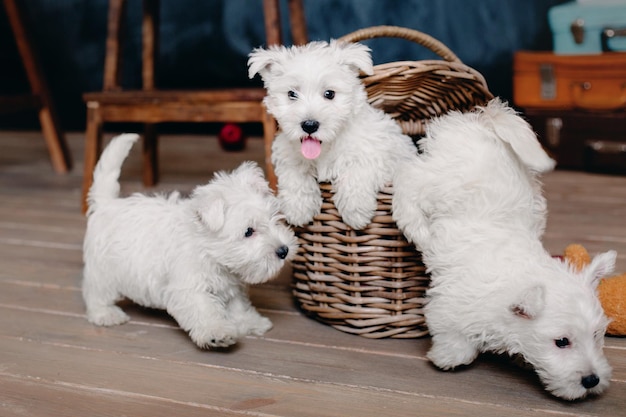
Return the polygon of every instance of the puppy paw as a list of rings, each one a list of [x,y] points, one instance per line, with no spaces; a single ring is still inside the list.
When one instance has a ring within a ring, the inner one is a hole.
[[[239,338],[239,333],[233,325],[223,325],[221,326],[217,326],[209,329],[193,330],[189,333],[191,338],[197,346],[203,349],[216,348],[224,348],[235,344]]]
[[[222,348],[230,346],[236,344],[237,340],[234,336],[230,335],[226,335],[218,338],[211,339],[199,347],[206,348]]]
[[[281,210],[289,224],[296,226],[302,226],[309,223],[313,218],[321,212],[321,207],[322,203],[321,198],[303,197],[304,198],[292,199],[285,199],[281,200]]]
[[[261,336],[271,329],[273,325],[270,319],[262,316],[258,316],[253,322],[249,323],[248,331],[247,334]]]
[[[363,213],[346,211],[342,216],[343,221],[354,230],[361,230],[365,228],[369,223],[370,225],[374,212],[368,213]]]
[[[405,237],[408,241],[412,243],[419,249],[425,246],[430,240],[431,242],[430,231],[426,225],[416,222],[405,224],[398,222],[398,226],[403,232]]]
[[[344,222],[354,230],[361,230],[371,223],[371,221],[375,213],[376,203],[372,204],[358,204],[352,201],[346,202],[344,199],[341,203],[337,202],[337,207],[341,215]]]
[[[428,359],[432,361],[434,365],[443,370],[450,370],[459,366],[471,364],[478,355],[478,351],[475,347],[465,340],[455,337],[455,341],[444,342],[433,340],[433,344],[427,355]]]
[[[344,222],[352,228],[356,230],[362,230],[370,223],[375,213],[377,206],[377,193],[353,192],[347,193],[343,187],[337,191],[334,198],[334,202]]]
[[[109,306],[88,309],[87,316],[88,321],[99,326],[110,326],[123,324],[130,320],[130,317],[118,306],[113,305]]]

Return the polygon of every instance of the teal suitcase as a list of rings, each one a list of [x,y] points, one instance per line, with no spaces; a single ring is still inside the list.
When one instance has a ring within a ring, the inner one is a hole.
[[[626,51],[626,0],[596,0],[598,1],[572,2],[552,7],[548,13],[549,22],[553,37],[553,45],[555,54],[597,54],[609,51]]]

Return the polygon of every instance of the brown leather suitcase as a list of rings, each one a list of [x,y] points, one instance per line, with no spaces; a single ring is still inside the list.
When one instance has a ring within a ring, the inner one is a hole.
[[[521,51],[514,55],[513,100],[515,105],[523,108],[546,109],[620,110],[626,108],[626,52],[613,52],[591,55],[557,55],[551,52],[533,52]]]
[[[626,111],[597,111],[567,110],[549,110],[527,109],[523,113],[536,131],[541,142],[548,152],[557,162],[557,169],[569,169],[618,174],[626,174]]]

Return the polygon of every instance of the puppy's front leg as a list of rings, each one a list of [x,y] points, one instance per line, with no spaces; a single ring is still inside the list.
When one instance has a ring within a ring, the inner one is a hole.
[[[169,292],[167,299],[167,311],[178,323],[182,329],[188,332],[191,338],[200,348],[225,347],[235,344],[239,338],[240,334],[234,322],[229,320],[225,300],[212,294],[204,292],[198,292],[194,289],[177,289]]]
[[[297,173],[286,173],[279,176],[278,191],[278,197],[280,201],[282,214],[284,214],[288,223],[295,226],[301,226],[310,222],[314,216],[321,212],[322,199],[319,185],[314,177]]]
[[[267,318],[259,314],[257,310],[253,307],[244,290],[242,290],[240,295],[232,299],[227,308],[229,315],[236,324],[241,334],[244,334],[260,336],[264,334],[273,327],[272,322]]]
[[[279,134],[274,141],[272,147],[272,161],[278,181],[278,196],[281,206],[281,210],[289,224],[296,226],[302,226],[310,222],[314,216],[320,213],[322,203],[321,192],[317,181],[315,167],[311,161],[306,161],[300,156],[299,143],[290,142],[284,134]]]
[[[443,370],[450,370],[460,366],[471,364],[476,358],[479,353],[478,349],[464,337],[456,332],[435,333],[432,338],[432,345],[427,355],[428,359],[432,361],[437,367]]]
[[[431,294],[432,296],[425,309],[425,316],[429,331],[432,337],[432,345],[427,355],[428,359],[432,361],[436,366],[444,370],[450,370],[463,365],[468,365],[473,362],[479,353],[477,346],[463,333],[462,326],[457,325],[463,322],[464,314],[457,311],[451,311],[450,307],[454,303],[449,299],[442,299],[441,295],[435,295]]]
[[[429,221],[426,214],[422,209],[420,205],[416,205],[411,207],[403,205],[394,197],[392,217],[408,241],[414,244],[418,250],[422,250],[429,245],[430,238]]]
[[[362,230],[370,223],[375,213],[377,206],[377,196],[379,188],[375,180],[365,175],[356,175],[353,173],[345,173],[335,184],[335,194],[333,200],[344,222],[352,228],[356,230]]]
[[[398,227],[403,233],[407,240],[415,245],[419,250],[423,250],[429,243],[431,239],[430,234],[430,214],[428,206],[428,187],[416,186],[416,182],[420,184],[421,178],[404,177],[400,178],[399,177],[394,180],[394,187],[392,205],[392,216]]]

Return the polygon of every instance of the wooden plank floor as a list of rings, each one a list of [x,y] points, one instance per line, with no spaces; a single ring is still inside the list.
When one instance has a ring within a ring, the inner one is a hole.
[[[53,174],[41,136],[38,132],[0,132],[0,415],[5,416],[369,416],[626,416],[626,338],[606,338],[606,353],[614,369],[610,390],[600,397],[571,403],[558,400],[545,393],[533,372],[520,369],[505,358],[486,355],[465,370],[440,373],[424,358],[429,346],[428,338],[413,340],[373,340],[346,334],[305,317],[294,307],[289,288],[289,268],[274,281],[251,289],[252,302],[274,322],[274,328],[263,337],[248,337],[232,350],[200,351],[166,314],[127,305],[132,322],[114,328],[96,328],[86,321],[79,289],[82,263],[81,247],[85,221],[79,209],[82,168],[82,133],[68,135],[77,167],[67,176]],[[626,272],[626,177],[557,171],[544,177],[550,212],[544,244],[554,253],[560,253],[568,243],[580,242],[593,252],[615,249],[619,252],[617,271]],[[206,182],[214,169],[230,169],[245,159],[263,160],[261,139],[250,139],[244,152],[223,153],[212,137],[178,135],[163,137],[161,144],[161,183],[156,189],[189,191],[194,185]],[[139,145],[132,153],[122,172],[123,193],[140,190]]]

